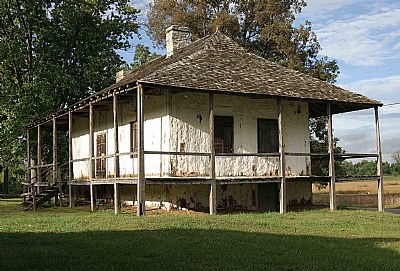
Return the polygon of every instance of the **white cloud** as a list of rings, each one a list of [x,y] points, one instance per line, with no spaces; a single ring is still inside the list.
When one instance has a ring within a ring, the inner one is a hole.
[[[400,75],[391,76],[357,81],[346,85],[342,85],[342,87],[370,97],[376,99],[381,100],[386,103],[400,102]]]
[[[307,7],[304,8],[302,12],[303,16],[313,15],[318,14],[322,16],[330,12],[344,7],[353,4],[357,2],[357,0],[323,0],[325,1],[317,0],[307,0]]]
[[[359,153],[376,151],[374,110],[363,110],[361,111],[335,115],[334,119],[335,136],[341,140],[339,145],[343,147],[346,151]],[[357,81],[346,85],[341,85],[346,89],[354,91],[382,101],[387,104],[400,102],[400,75],[390,76]],[[400,131],[399,127],[400,119],[400,105],[393,105],[391,106],[384,106],[379,109],[382,148],[383,154],[383,159],[387,161],[392,161],[391,156],[393,152],[400,149]]]
[[[400,50],[396,49],[396,43],[400,37],[399,29],[400,23],[400,8],[389,9],[383,8],[380,10],[366,14],[359,15],[353,18],[342,20],[334,20],[323,26],[317,24],[316,32],[321,44],[323,48],[322,53],[343,61],[349,64],[360,66],[369,66],[382,64],[386,60],[400,57]]]
[[[376,153],[376,136],[374,114],[373,110],[366,110],[362,111],[335,115],[333,119],[334,132],[334,136],[340,138],[339,145],[342,147],[348,152],[353,153]],[[380,123],[383,160],[392,162],[391,154],[395,151],[400,150],[400,131],[395,124],[400,123],[400,106],[397,107],[390,109],[387,107],[380,108]]]
[[[129,4],[135,8],[140,10],[140,13],[138,17],[140,25],[141,24],[145,24],[147,21],[147,13],[149,9],[149,4],[154,1],[152,0],[131,0]]]

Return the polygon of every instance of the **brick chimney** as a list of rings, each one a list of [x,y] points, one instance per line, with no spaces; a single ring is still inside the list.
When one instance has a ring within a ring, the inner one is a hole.
[[[176,51],[188,45],[189,43],[190,36],[190,32],[188,28],[175,25],[172,25],[166,29],[166,41],[167,57],[169,57],[173,55]]]
[[[125,70],[121,70],[117,72],[116,73],[116,77],[115,75],[116,83],[117,83],[122,80],[125,76],[126,75],[126,71]]]

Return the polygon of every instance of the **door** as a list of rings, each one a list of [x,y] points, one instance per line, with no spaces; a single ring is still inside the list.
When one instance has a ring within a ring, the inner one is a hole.
[[[279,184],[277,183],[267,183],[263,184],[259,184],[258,187],[258,210],[262,212],[274,212],[278,211],[279,199]]]
[[[96,178],[102,179],[106,178],[106,159],[104,156],[106,155],[106,134],[98,134],[96,138],[96,157],[103,157],[105,158],[100,158],[96,159]]]

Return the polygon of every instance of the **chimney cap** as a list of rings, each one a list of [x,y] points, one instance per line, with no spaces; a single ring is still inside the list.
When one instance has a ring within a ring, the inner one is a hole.
[[[169,26],[166,30],[166,34],[167,33],[173,30],[175,31],[186,32],[190,32],[189,28],[184,26],[174,25]]]

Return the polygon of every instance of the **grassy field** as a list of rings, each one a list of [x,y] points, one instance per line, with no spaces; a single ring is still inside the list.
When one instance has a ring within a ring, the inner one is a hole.
[[[347,194],[368,193],[373,194],[377,194],[377,181],[367,180],[369,181],[362,181],[340,182],[336,182],[336,189],[337,193]],[[384,188],[385,194],[396,194],[400,193],[400,176],[384,176]],[[322,189],[313,189],[313,193],[329,193],[329,187]]]
[[[377,206],[377,181],[367,180],[369,181],[361,181],[339,182],[336,183],[337,199],[337,204],[344,206],[352,206],[375,207]],[[389,208],[400,208],[400,176],[384,176],[385,206]],[[317,204],[329,205],[329,186],[322,189],[313,186],[313,202]]]
[[[156,212],[150,212],[144,217],[137,217],[130,215],[113,215],[112,210],[105,210],[91,213],[87,207],[71,208],[48,207],[37,211],[20,212],[19,200],[1,200],[0,205],[0,270],[193,270],[364,270],[399,270],[400,262],[400,216],[394,214],[363,211],[343,211],[331,212],[324,210],[301,212],[294,212],[282,215],[276,213],[221,215],[213,216],[193,212],[160,214]]]

